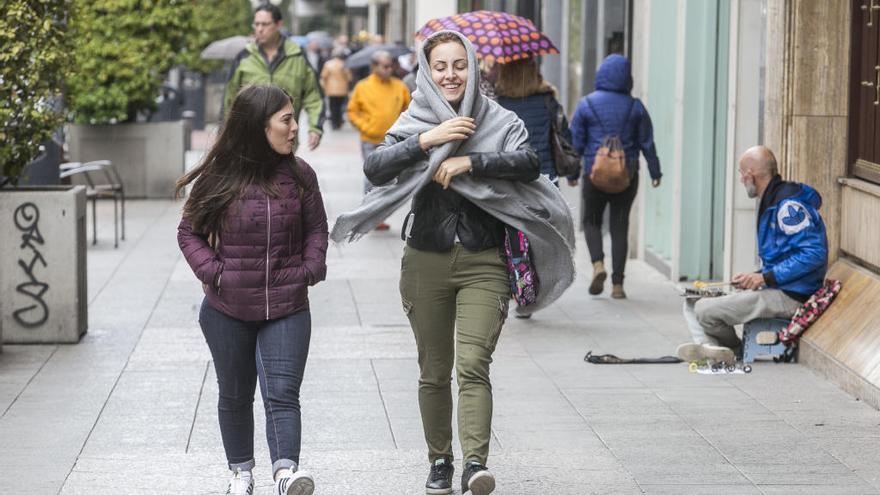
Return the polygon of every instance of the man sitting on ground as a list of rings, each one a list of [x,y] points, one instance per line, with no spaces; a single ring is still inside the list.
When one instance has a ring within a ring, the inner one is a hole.
[[[735,358],[742,355],[742,344],[733,326],[761,318],[791,318],[797,309],[822,285],[827,269],[827,241],[824,223],[818,212],[822,199],[816,190],[805,184],[783,181],[777,171],[777,162],[772,152],[764,146],[755,146],[745,152],[739,162],[740,179],[750,198],[760,198],[757,230],[758,252],[763,264],[761,270],[754,273],[740,273],[733,277],[732,284],[744,290],[724,296],[685,300],[684,311],[694,342],[680,345],[677,352],[680,358],[687,361],[733,362]]]

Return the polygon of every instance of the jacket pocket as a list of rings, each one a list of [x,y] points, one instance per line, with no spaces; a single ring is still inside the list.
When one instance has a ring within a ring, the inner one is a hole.
[[[222,276],[224,271],[225,265],[225,261],[220,260],[220,267],[212,283],[212,288],[218,297],[221,293],[222,283]]]
[[[210,284],[202,284],[202,288],[206,294],[210,291],[219,296],[223,282],[223,270],[226,266],[226,262],[220,259],[220,268],[217,269],[217,273],[214,277]]]

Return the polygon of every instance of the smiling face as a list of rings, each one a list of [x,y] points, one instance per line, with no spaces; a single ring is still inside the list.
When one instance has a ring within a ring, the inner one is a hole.
[[[276,152],[283,155],[287,155],[292,154],[297,134],[298,126],[293,116],[293,106],[289,102],[285,107],[271,116],[265,130],[267,139],[272,149]]]
[[[437,45],[430,51],[429,58],[432,79],[436,83],[445,99],[454,106],[460,103],[464,95],[468,78],[468,65],[467,52],[460,42],[450,41]]]

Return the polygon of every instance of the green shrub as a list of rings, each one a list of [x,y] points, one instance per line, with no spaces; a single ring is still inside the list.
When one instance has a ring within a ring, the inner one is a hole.
[[[193,24],[195,28],[190,31],[184,52],[181,58],[181,63],[189,69],[206,74],[222,66],[223,62],[219,60],[205,60],[200,58],[201,51],[214,41],[237,35],[248,35],[251,31],[252,13],[249,0],[200,0],[193,7]]]
[[[176,63],[192,29],[194,0],[74,0],[75,8],[71,23],[76,36],[73,56],[75,68],[67,79],[67,102],[71,121],[96,124],[134,121],[140,111],[155,109],[155,101],[165,74]]]
[[[53,109],[53,100],[61,94],[64,73],[68,65],[70,49],[67,18],[71,0],[3,0],[3,14],[0,18],[0,104],[0,163],[2,167],[0,174],[16,182],[26,165],[38,156],[40,144],[48,140],[62,122],[62,115]]]

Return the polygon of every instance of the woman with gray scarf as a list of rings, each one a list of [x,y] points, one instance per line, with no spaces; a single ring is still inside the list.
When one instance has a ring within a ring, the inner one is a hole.
[[[574,277],[572,252],[574,241],[571,213],[557,189],[545,178],[539,178],[539,160],[529,145],[527,131],[516,115],[480,95],[478,66],[473,48],[463,35],[445,30],[429,37],[420,52],[416,91],[412,102],[364,165],[367,177],[376,186],[357,210],[339,216],[330,238],[355,240],[413,197],[412,208],[403,229],[407,243],[402,262],[400,288],[403,306],[415,335],[420,369],[419,402],[431,467],[425,489],[428,494],[452,494],[453,469],[451,372],[455,363],[459,387],[458,425],[463,454],[462,494],[487,495],[495,489],[495,479],[486,467],[491,433],[492,403],[489,365],[507,313],[511,291],[501,246],[506,225],[524,232],[529,237],[540,284],[537,303],[517,310],[526,315],[551,303],[570,285]]]

